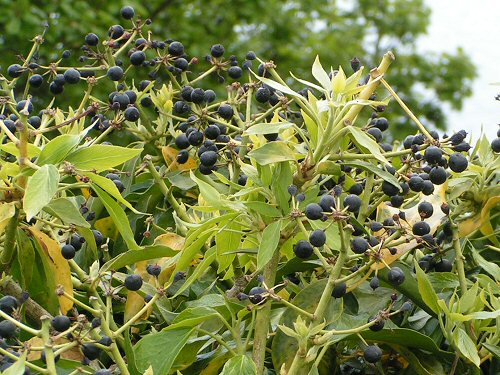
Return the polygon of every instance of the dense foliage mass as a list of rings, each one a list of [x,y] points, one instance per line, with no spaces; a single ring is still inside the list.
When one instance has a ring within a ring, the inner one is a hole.
[[[395,51],[399,61],[388,73],[392,86],[409,106],[430,126],[440,129],[460,129],[460,124],[449,124],[443,110],[443,102],[455,109],[460,109],[464,99],[472,94],[472,82],[476,75],[474,66],[464,50],[436,53],[417,49],[417,40],[427,32],[430,20],[430,10],[423,0],[334,1],[292,0],[255,0],[249,1],[233,0],[230,7],[219,0],[151,0],[132,2],[138,13],[152,18],[151,30],[161,38],[176,38],[188,46],[191,56],[205,56],[208,46],[222,42],[231,53],[243,56],[249,50],[276,62],[284,73],[291,71],[303,78],[310,79],[310,57],[319,54],[326,66],[343,64],[356,55],[368,66],[375,66],[387,50]],[[3,70],[16,61],[16,56],[29,49],[29,37],[40,32],[42,23],[48,22],[50,30],[46,38],[46,46],[39,62],[45,64],[61,57],[67,49],[74,52],[65,59],[64,64],[76,64],[83,56],[76,50],[81,47],[81,35],[92,32],[102,36],[114,22],[122,3],[110,1],[99,3],[87,0],[66,0],[39,2],[20,0],[4,0],[0,20],[0,28],[5,31],[0,37],[0,49]],[[395,138],[401,138],[412,131],[411,124],[398,106],[389,108],[385,115],[392,123],[389,133]],[[63,102],[66,106],[79,100],[68,92]]]
[[[30,53],[0,76],[1,180],[0,185],[1,279],[0,288],[0,365],[5,374],[265,374],[496,374],[499,369],[500,271],[495,256],[500,250],[498,241],[499,163],[499,137],[490,144],[483,136],[472,149],[463,130],[446,136],[426,129],[389,83],[386,73],[397,62],[391,51],[368,74],[358,59],[350,60],[352,75],[340,68],[325,70],[317,57],[310,70],[315,82],[281,76],[273,61],[260,59],[253,51],[231,57],[220,43],[207,48],[207,56],[189,57],[181,41],[156,39],[148,30],[150,22],[138,20],[132,7],[121,8],[124,26],[113,25],[106,35],[90,33],[83,38],[85,59],[80,65],[70,65],[63,59],[41,65],[44,35],[35,36]],[[383,138],[391,125],[383,112],[400,106],[414,129],[413,134],[391,144]],[[375,93],[380,86],[390,96],[377,100]],[[67,94],[80,100],[61,106]]]

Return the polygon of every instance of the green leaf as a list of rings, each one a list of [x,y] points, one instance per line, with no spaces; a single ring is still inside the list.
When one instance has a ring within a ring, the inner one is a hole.
[[[267,143],[260,147],[249,152],[248,156],[256,160],[257,163],[261,165],[267,165],[285,161],[296,161],[295,155],[293,151],[285,142],[279,141]]]
[[[1,373],[4,375],[23,375],[25,372],[26,367],[25,366],[27,351],[24,351],[24,353],[9,367],[4,371]]]
[[[139,250],[130,250],[123,253],[115,257],[103,265],[100,272],[103,273],[112,270],[116,271],[126,266],[132,265],[140,261],[150,260],[160,258],[167,257],[171,257],[177,254],[179,251],[174,250],[169,247],[161,245],[150,245],[152,246],[147,246]]]
[[[287,94],[300,99],[303,99],[303,97],[288,87],[270,79],[258,76],[254,73],[252,72],[253,75],[259,80],[263,83],[279,91],[284,94]]]
[[[278,122],[276,123],[262,123],[256,124],[244,131],[244,134],[251,135],[259,135],[276,133],[294,126],[294,124],[289,122]]]
[[[278,220],[266,226],[266,227],[262,233],[262,237],[259,248],[257,258],[257,268],[256,273],[260,270],[270,261],[274,254],[278,246],[280,238],[281,220]]]
[[[134,350],[137,368],[143,374],[150,365],[153,367],[154,374],[168,374],[177,356],[180,352],[193,332],[193,328],[179,328],[155,333],[151,333],[145,336],[135,345]]]
[[[239,249],[242,235],[241,228],[241,224],[234,221],[230,221],[229,223],[220,228],[215,237],[216,241],[217,257],[218,263],[219,261],[218,272],[220,273],[228,270],[232,262],[236,256],[235,252],[231,254],[225,254],[228,252],[234,251]]]
[[[312,73],[313,77],[317,80],[326,91],[330,91],[332,86],[331,81],[328,75],[322,66],[319,59],[319,56],[316,56],[315,60],[312,66]]]
[[[350,132],[352,141],[356,144],[356,146],[362,150],[366,153],[370,153],[381,162],[385,165],[389,164],[388,160],[383,156],[380,150],[380,146],[376,142],[376,141],[367,134],[360,129],[353,126],[347,126],[348,131]]]
[[[438,303],[438,297],[426,275],[424,271],[420,267],[416,262],[415,267],[419,292],[422,298],[425,303],[435,314],[439,314],[440,310]]]
[[[105,207],[107,211],[111,216],[116,227],[122,236],[129,250],[134,250],[140,248],[134,239],[134,235],[130,226],[129,220],[123,209],[121,208],[119,204],[114,201],[107,193],[96,186],[92,187],[96,193]]]
[[[218,312],[212,308],[203,306],[199,306],[185,309],[175,318],[170,326],[166,327],[163,331],[166,331],[176,329],[183,327],[188,327],[192,328],[206,321],[211,318],[218,316]]]
[[[17,259],[19,263],[21,274],[22,282],[22,286],[26,286],[30,285],[33,275],[33,269],[35,265],[35,251],[32,243],[24,230],[18,228],[16,233],[17,237]]]
[[[456,348],[461,352],[463,356],[470,360],[472,363],[478,367],[480,366],[480,358],[478,354],[478,351],[475,344],[472,340],[462,328],[457,328],[454,333],[454,340]]]
[[[234,202],[227,199],[223,199],[220,192],[214,187],[210,184],[195,176],[195,174],[190,170],[190,176],[193,181],[198,185],[201,195],[208,205],[218,209],[222,209],[224,208],[232,210],[241,210],[245,206],[240,202]]]
[[[248,202],[244,202],[245,206],[250,210],[254,211],[262,215],[269,217],[278,217],[282,216],[282,214],[280,210],[274,206],[270,205],[269,203],[257,201],[250,201]]]
[[[239,355],[234,357],[227,361],[222,370],[221,375],[232,375],[236,374],[241,375],[253,375],[257,374],[257,370],[255,364],[248,356],[244,355]]]
[[[35,215],[39,213],[52,199],[56,193],[59,181],[59,173],[57,169],[54,165],[44,165],[33,174],[28,180],[23,200],[23,207],[26,214],[26,219],[29,220]]]
[[[143,149],[135,149],[109,145],[98,145],[100,144],[78,149],[67,156],[66,160],[72,164],[78,169],[87,170],[94,170],[98,172],[101,172],[113,167],[117,166],[133,158],[141,153]]]
[[[371,172],[380,177],[386,181],[397,187],[401,191],[400,185],[396,177],[388,172],[373,164],[368,162],[360,161],[346,161],[342,163],[350,166],[354,166]]]
[[[174,298],[181,294],[202,276],[209,267],[216,259],[216,247],[213,247],[205,252],[203,260],[196,266],[192,274],[190,274],[186,281],[182,285],[172,298]]]
[[[36,163],[40,166],[46,164],[57,164],[65,159],[68,154],[77,146],[80,141],[80,136],[78,135],[63,134],[53,139],[44,146],[38,158]]]
[[[498,282],[500,282],[500,268],[497,264],[488,261],[483,257],[476,251],[472,251],[469,253],[471,253],[476,263],[489,274]]]
[[[92,182],[96,184],[114,198],[135,213],[141,215],[146,215],[146,214],[138,211],[123,197],[116,186],[113,181],[105,177],[95,174],[91,172],[82,172],[82,175],[89,177]]]
[[[483,343],[482,346],[484,347],[494,355],[498,359],[500,359],[500,347],[495,345],[492,345],[487,343]]]
[[[129,370],[130,374],[131,375],[141,375],[137,368],[135,358],[135,353],[134,353],[131,341],[130,334],[130,329],[126,329],[124,333],[124,349],[127,360],[127,369]]]
[[[48,213],[60,219],[64,223],[70,225],[74,225],[87,228],[90,228],[90,225],[81,214],[77,207],[67,198],[58,198],[51,201],[42,209]]]
[[[401,345],[405,347],[412,348],[421,349],[440,356],[453,357],[453,353],[444,351],[440,349],[432,338],[424,334],[414,330],[405,328],[390,328],[375,332],[370,330],[364,330],[361,334],[364,339],[370,341]]]
[[[318,167],[318,173],[324,174],[327,175],[332,175],[339,176],[341,172],[341,170],[340,163],[326,160],[327,161],[322,161],[318,164],[317,169]]]
[[[0,150],[1,150],[17,157],[21,156],[20,155],[19,150],[14,143],[10,142],[9,142],[5,144],[0,144]],[[39,148],[29,143],[28,142],[27,148],[28,154],[28,158],[32,158],[38,156],[41,152]]]

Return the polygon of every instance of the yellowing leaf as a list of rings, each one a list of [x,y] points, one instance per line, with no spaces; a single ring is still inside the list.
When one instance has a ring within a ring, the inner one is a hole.
[[[460,237],[465,237],[472,233],[478,229],[480,229],[483,234],[491,237],[498,247],[498,239],[493,236],[491,236],[494,232],[490,222],[490,212],[493,207],[497,206],[500,201],[500,196],[493,196],[488,199],[482,208],[480,213],[466,220],[459,223],[458,228]]]
[[[4,233],[5,228],[9,222],[10,218],[14,216],[15,211],[15,207],[13,202],[9,203],[4,203],[0,205],[0,235]]]
[[[157,245],[162,245],[167,246],[174,250],[182,250],[183,246],[184,246],[185,238],[177,234],[173,233],[165,233],[160,235],[155,239],[154,244]]]
[[[406,221],[401,221],[401,225],[411,233],[411,231],[413,224],[421,220],[418,210],[418,204],[408,209],[401,209],[388,206],[383,202],[378,206],[377,213],[378,211],[377,218],[380,222],[387,218],[392,218],[394,214],[398,214],[401,210],[405,212],[406,217]],[[445,202],[444,198],[446,189],[446,185],[441,185],[432,195],[428,196],[421,195],[420,201],[424,200],[432,204],[434,210],[434,214],[426,220],[431,229],[430,233],[434,233],[437,229],[445,215],[440,208],[441,204]],[[395,246],[397,253],[393,255],[390,253],[388,249],[383,249],[381,253],[385,263],[389,265],[394,262],[409,251],[413,249],[418,245],[416,240],[412,239],[412,235],[406,235],[411,241]],[[371,269],[383,269],[386,266],[381,262],[372,264]]]
[[[100,231],[105,237],[108,237],[114,240],[118,237],[118,230],[115,225],[112,218],[110,217],[106,217],[96,221],[94,225],[96,229]]]
[[[59,243],[34,227],[28,227],[29,230],[37,240],[50,262],[55,280],[57,285],[61,285],[66,293],[73,297],[73,287],[71,277],[71,271],[67,260],[62,256]],[[73,306],[73,302],[64,296],[58,296],[61,312],[64,316]],[[55,291],[49,291],[49,293],[55,293]]]
[[[193,158],[189,157],[187,162],[183,164],[177,163],[176,158],[179,152],[175,149],[169,146],[163,146],[162,149],[162,154],[166,163],[168,167],[169,171],[181,171],[185,170],[194,169],[197,167],[197,163]]]

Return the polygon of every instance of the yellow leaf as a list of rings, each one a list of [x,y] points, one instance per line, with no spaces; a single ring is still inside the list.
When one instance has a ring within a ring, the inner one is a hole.
[[[61,251],[59,243],[34,227],[28,227],[29,230],[37,240],[50,261],[49,264],[51,265],[55,280],[57,285],[61,285],[66,293],[73,297],[73,287],[71,277],[71,271],[67,260],[61,255]],[[66,314],[73,306],[73,302],[64,296],[58,296],[61,313]],[[55,293],[55,291],[48,291],[51,292]]]
[[[118,236],[118,230],[111,217],[106,217],[96,221],[94,225],[96,229],[100,231],[105,237],[108,237],[114,240],[116,240]]]
[[[0,234],[3,234],[5,229],[9,222],[10,218],[14,216],[15,212],[15,207],[13,202],[9,203],[5,203],[0,205]]]
[[[434,210],[434,214],[426,220],[431,229],[430,234],[434,233],[440,225],[442,220],[445,216],[441,209],[441,205],[445,202],[445,193],[447,186],[444,184],[435,190],[434,194],[427,196],[421,194],[419,201],[423,200],[432,204]],[[410,241],[396,246],[397,252],[393,256],[388,249],[383,249],[381,253],[385,263],[389,265],[411,250],[415,248],[418,244],[411,234],[405,236]],[[418,210],[418,203],[409,209],[402,209],[405,213],[406,217],[406,221],[401,221],[401,225],[411,233],[413,224],[421,220]],[[388,206],[383,202],[378,206],[377,213],[377,220],[381,222],[387,218],[392,218],[394,215],[399,213],[401,209]],[[371,269],[382,269],[385,267],[384,263],[380,262],[372,264]]]
[[[466,220],[459,223],[458,226],[460,237],[465,237],[472,233],[478,229],[480,229],[483,234],[490,237],[493,233],[493,229],[490,222],[490,213],[491,209],[495,207],[500,201],[500,196],[494,196],[489,198],[483,206],[480,213]],[[498,240],[493,236],[494,241],[498,242]]]
[[[162,149],[162,154],[167,165],[169,171],[180,171],[193,169],[197,168],[197,162],[193,158],[189,157],[187,162],[183,164],[177,164],[176,158],[179,152],[175,149],[169,146],[163,146]]]
[[[177,234],[173,233],[165,233],[160,235],[155,239],[154,244],[157,245],[161,245],[169,247],[174,250],[181,251],[184,245],[185,239],[185,238]]]
[[[80,362],[85,358],[77,346],[72,348],[61,353],[61,358]],[[43,347],[44,343],[43,339],[35,336],[28,340],[24,342],[27,347]],[[28,361],[34,361],[40,359],[41,351],[29,351],[27,358]],[[57,345],[61,345],[70,342],[69,340],[63,337],[53,340],[52,344]]]

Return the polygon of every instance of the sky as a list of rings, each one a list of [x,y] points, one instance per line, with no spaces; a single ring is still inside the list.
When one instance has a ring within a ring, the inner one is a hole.
[[[480,135],[482,126],[487,136],[490,140],[496,137],[496,133],[500,122],[500,101],[495,101],[495,96],[500,93],[500,87],[491,84],[500,81],[500,0],[481,0],[474,2],[467,0],[425,0],[428,6],[432,9],[431,22],[426,36],[420,38],[417,44],[420,52],[430,51],[441,52],[439,51],[453,52],[458,47],[462,47],[469,55],[476,66],[478,75],[473,84],[473,96],[465,100],[463,107],[460,111],[453,111],[447,108],[449,129],[450,133],[464,128],[475,141]]]

